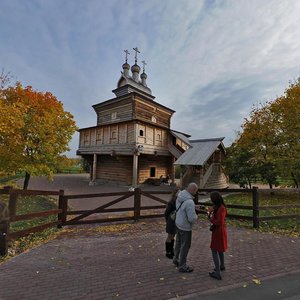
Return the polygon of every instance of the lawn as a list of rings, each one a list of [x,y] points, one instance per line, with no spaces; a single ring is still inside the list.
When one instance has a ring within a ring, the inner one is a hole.
[[[300,215],[300,208],[290,208],[268,209],[270,206],[279,205],[300,205],[300,193],[296,191],[276,191],[276,189],[271,193],[269,190],[259,191],[259,203],[260,207],[267,208],[266,210],[260,210],[259,217],[270,216],[291,215],[296,214]],[[270,232],[283,234],[293,236],[300,236],[300,218],[293,218],[291,219],[265,220],[266,221],[261,220],[259,230],[265,232]],[[226,204],[252,205],[252,193],[241,193],[239,194],[233,194],[229,195],[224,198]],[[252,216],[252,210],[246,210],[231,208],[227,208],[228,214],[235,214],[239,215]],[[250,228],[253,226],[252,221],[228,220],[227,223],[232,225]]]

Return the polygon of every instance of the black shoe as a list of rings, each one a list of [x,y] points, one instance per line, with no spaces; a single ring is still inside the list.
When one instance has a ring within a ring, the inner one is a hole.
[[[222,279],[221,275],[220,275],[215,272],[209,272],[209,276],[213,278],[218,280],[222,280]]]
[[[179,265],[179,263],[177,259],[173,259],[173,263],[177,268]]]
[[[166,257],[170,259],[173,259],[173,257],[172,253],[166,253]]]
[[[179,268],[179,272],[185,273],[189,273],[193,272],[193,268],[189,266],[184,266],[186,267]]]

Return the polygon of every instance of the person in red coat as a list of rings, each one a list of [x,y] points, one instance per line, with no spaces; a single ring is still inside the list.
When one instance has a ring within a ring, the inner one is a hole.
[[[215,267],[214,271],[209,273],[209,276],[215,279],[220,280],[222,279],[220,271],[225,271],[224,258],[224,252],[228,249],[227,240],[227,233],[225,221],[226,213],[226,207],[223,198],[219,192],[213,192],[210,194],[210,198],[213,204],[213,207],[209,214],[209,219],[212,224],[211,227],[212,234],[211,237],[211,242],[210,246]]]

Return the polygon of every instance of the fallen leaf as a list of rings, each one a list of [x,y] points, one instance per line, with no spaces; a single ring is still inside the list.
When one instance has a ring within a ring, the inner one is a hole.
[[[165,279],[162,277],[159,279],[162,281]]]
[[[247,284],[244,284],[243,287],[246,288],[247,286]]]
[[[183,276],[181,278],[184,280],[187,278]]]
[[[280,294],[283,292],[279,291],[276,293]]]
[[[260,285],[261,283],[262,282],[258,279],[252,279],[252,281],[256,284]]]

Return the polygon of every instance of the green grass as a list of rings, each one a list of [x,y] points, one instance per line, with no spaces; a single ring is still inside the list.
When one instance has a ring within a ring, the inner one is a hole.
[[[11,182],[12,180],[16,180],[24,177],[24,174],[23,173],[19,173],[15,175],[5,176],[0,176],[0,185],[8,185],[7,183]]]
[[[300,237],[300,219],[293,218],[295,219],[285,219],[260,221],[260,226],[259,230],[263,232],[268,232],[279,233],[291,236],[296,236]],[[300,204],[300,192],[286,192],[278,191],[274,190],[273,193],[267,192],[259,192],[259,198],[260,206],[268,207],[273,205],[296,204]],[[233,194],[225,197],[225,201],[227,205],[229,204],[252,205],[252,194],[244,193],[245,194]],[[266,216],[276,216],[285,215],[296,214],[300,215],[300,208],[281,208],[283,209],[270,210],[262,210],[258,213],[261,217]],[[228,220],[227,223],[237,226],[249,228],[253,227],[252,221]],[[227,208],[228,214],[235,214],[239,215],[252,216],[252,210],[246,210],[230,208]]]
[[[85,172],[81,166],[79,165],[75,165],[68,168],[64,168],[62,169],[57,173],[62,174],[78,174],[83,173]]]

